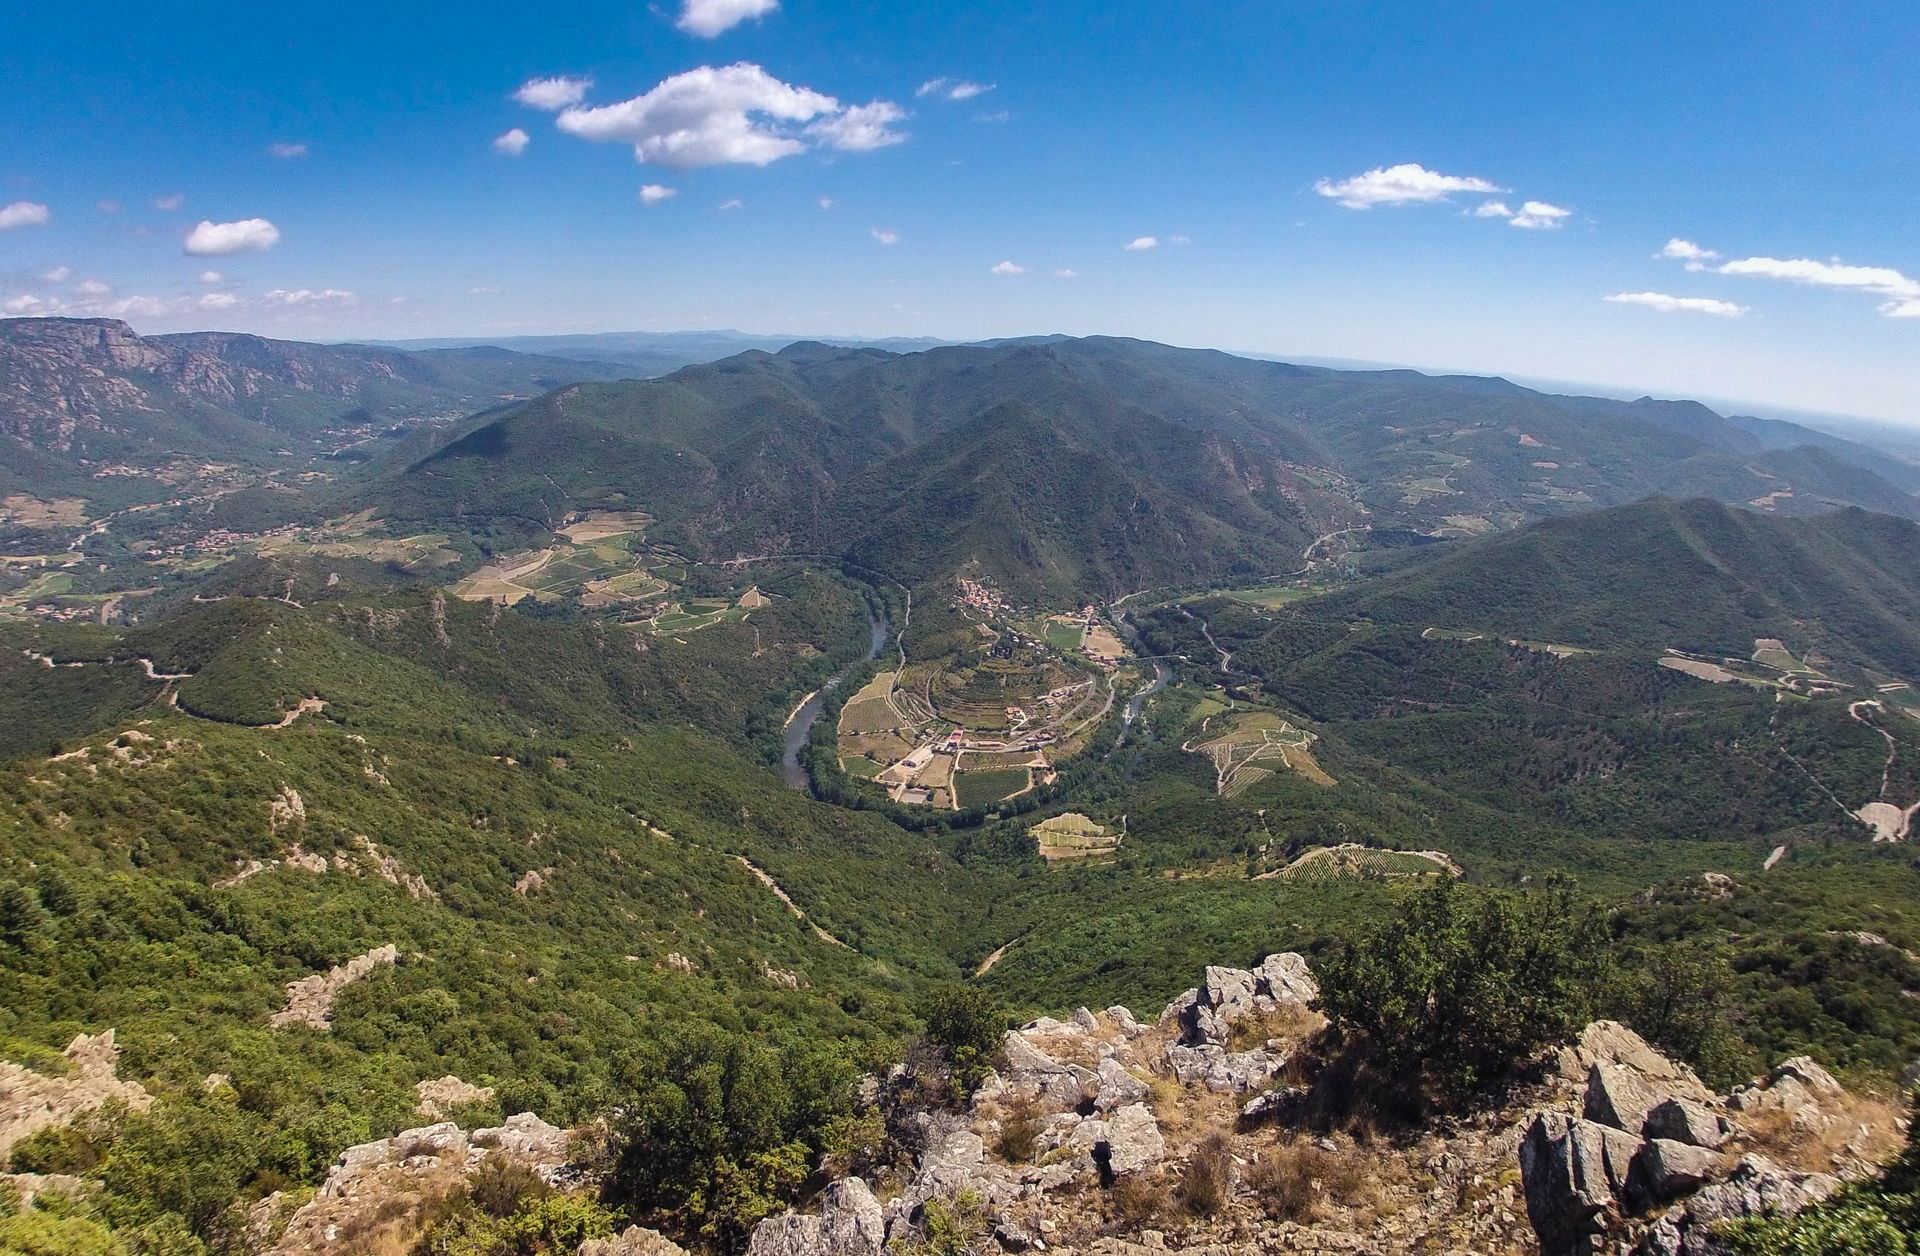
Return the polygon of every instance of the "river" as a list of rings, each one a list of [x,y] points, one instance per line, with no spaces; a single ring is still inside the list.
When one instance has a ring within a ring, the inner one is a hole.
[[[810,784],[807,772],[800,760],[800,751],[807,744],[812,727],[822,713],[828,696],[853,672],[878,657],[889,636],[889,623],[884,617],[870,620],[870,644],[864,657],[850,664],[827,681],[796,708],[783,729],[782,773],[787,786],[806,791]]]

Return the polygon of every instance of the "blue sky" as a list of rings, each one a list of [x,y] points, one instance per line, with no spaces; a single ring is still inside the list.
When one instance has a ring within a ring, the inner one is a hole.
[[[1268,353],[1348,357],[1572,380],[1920,421],[1920,13],[1904,3],[1314,3],[830,3],[826,0],[660,0],[655,4],[285,4],[251,8],[141,0],[81,19],[69,5],[11,5],[0,18],[0,307],[11,313],[120,314],[142,330],[224,327],[316,339],[710,327],[832,335],[976,337],[1044,332],[1113,333]],[[1676,240],[1698,255],[1659,257]]]

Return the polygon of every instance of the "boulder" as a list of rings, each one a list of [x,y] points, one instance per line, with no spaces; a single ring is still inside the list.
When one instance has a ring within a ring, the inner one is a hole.
[[[1595,1063],[1589,1073],[1583,1108],[1583,1118],[1626,1132],[1638,1133],[1644,1126],[1648,1113],[1666,1099],[1652,1090],[1644,1076],[1636,1070],[1617,1064]]]
[[[1106,1009],[1107,1016],[1126,1038],[1131,1039],[1148,1032],[1149,1027],[1140,1023],[1129,1009],[1120,1005],[1115,1005]]]
[[[1318,986],[1304,957],[1295,952],[1268,955],[1254,973],[1256,993],[1272,999],[1279,1005],[1310,1005],[1318,996]]]
[[[1008,1031],[1002,1040],[1007,1067],[1001,1078],[1005,1092],[1015,1097],[1035,1100],[1057,1107],[1075,1107],[1084,1099],[1093,1076],[1090,1071],[1063,1063],[1036,1046],[1021,1031]]]
[[[1188,1046],[1173,1044],[1166,1049],[1167,1066],[1178,1081],[1185,1085],[1203,1084],[1217,1093],[1243,1093],[1261,1089],[1286,1062],[1286,1057],[1260,1050],[1232,1053],[1215,1044]]]
[[[1135,1077],[1115,1058],[1109,1057],[1101,1060],[1096,1070],[1097,1086],[1096,1108],[1102,1112],[1109,1112],[1113,1109],[1145,1100],[1149,1092],[1148,1085]]]
[[[806,1216],[790,1212],[758,1223],[752,1234],[748,1250],[749,1256],[878,1256],[885,1239],[885,1220],[881,1206],[863,1179],[848,1176],[831,1183],[821,1194],[819,1216]]]
[[[1099,1027],[1097,1019],[1092,1011],[1084,1007],[1079,1007],[1075,1012],[1073,1018],[1073,1024],[1080,1029],[1090,1033],[1097,1032]]]
[[[1701,1147],[1669,1139],[1653,1138],[1641,1146],[1631,1165],[1626,1192],[1627,1202],[1637,1211],[1665,1205],[1690,1194],[1704,1186],[1725,1164],[1721,1157]]]
[[[1642,1128],[1643,1136],[1649,1139],[1674,1141],[1710,1150],[1719,1148],[1725,1140],[1721,1118],[1706,1106],[1687,1099],[1668,1098],[1649,1110]]]
[[[1156,1120],[1145,1104],[1136,1103],[1118,1109],[1107,1120],[1108,1171],[1116,1178],[1140,1171],[1159,1161],[1165,1153],[1165,1145]]]
[[[1691,1070],[1670,1060],[1625,1026],[1613,1021],[1599,1021],[1586,1026],[1577,1045],[1562,1052],[1561,1068],[1564,1075],[1574,1080],[1590,1080],[1593,1064],[1620,1065],[1639,1077],[1643,1086],[1662,1097],[1678,1097],[1705,1104],[1714,1101],[1714,1095]]]
[[[1571,1118],[1556,1112],[1544,1112],[1535,1117],[1522,1142],[1519,1155],[1527,1213],[1540,1240],[1543,1256],[1582,1256],[1595,1250],[1598,1241],[1619,1218],[1617,1198],[1626,1183],[1639,1142],[1625,1132],[1599,1123]]]
[[[656,1231],[636,1226],[631,1226],[614,1238],[588,1240],[579,1247],[577,1256],[688,1256],[684,1248]]]
[[[1761,1155],[1744,1156],[1724,1181],[1704,1187],[1655,1222],[1634,1249],[1635,1256],[1726,1256],[1728,1248],[1714,1239],[1712,1228],[1727,1222],[1767,1215],[1788,1216],[1831,1195],[1839,1186],[1838,1180],[1825,1174],[1803,1174],[1784,1170]]]

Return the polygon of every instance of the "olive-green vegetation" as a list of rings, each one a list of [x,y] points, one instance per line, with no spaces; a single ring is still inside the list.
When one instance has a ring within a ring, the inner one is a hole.
[[[1718,1236],[1736,1256],[1907,1256],[1920,1250],[1920,1120],[1909,1124],[1906,1148],[1874,1178],[1848,1185],[1831,1199],[1789,1218],[1745,1220],[1726,1227]]]

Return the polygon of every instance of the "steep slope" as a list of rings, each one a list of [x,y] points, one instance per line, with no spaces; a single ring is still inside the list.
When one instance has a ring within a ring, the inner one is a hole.
[[[1776,519],[1699,500],[1650,502],[1544,522],[1515,533],[1474,542],[1406,573],[1316,604],[1335,614],[1352,614],[1401,625],[1459,627],[1596,648],[1673,646],[1745,656],[1757,637],[1803,632],[1808,644],[1847,661],[1908,676],[1920,675],[1920,525],[1852,508],[1809,519]]]
[[[354,345],[326,346],[215,332],[140,337],[119,320],[103,319],[0,319],[0,432],[6,465],[20,461],[23,447],[66,463],[173,452],[230,456],[267,450],[291,437],[310,437],[325,429],[461,414],[504,398],[524,398],[573,380],[618,375],[617,368],[490,349],[462,349],[420,354]]]
[[[1112,594],[1182,572],[1190,576],[1287,569],[1305,538],[1359,525],[1459,536],[1655,494],[1709,497],[1781,514],[1810,514],[1849,504],[1895,514],[1920,514],[1920,501],[1849,456],[1818,447],[1775,448],[1697,403],[1553,398],[1502,381],[1307,368],[1126,340],[1051,338],[903,354],[798,343],[774,355],[756,351],[652,381],[574,386],[471,426],[427,456],[381,466],[352,503],[420,523],[542,530],[574,509],[644,506],[680,542],[707,556],[793,551],[846,553],[927,579],[976,558],[1025,592],[1049,587],[1062,596]]]

